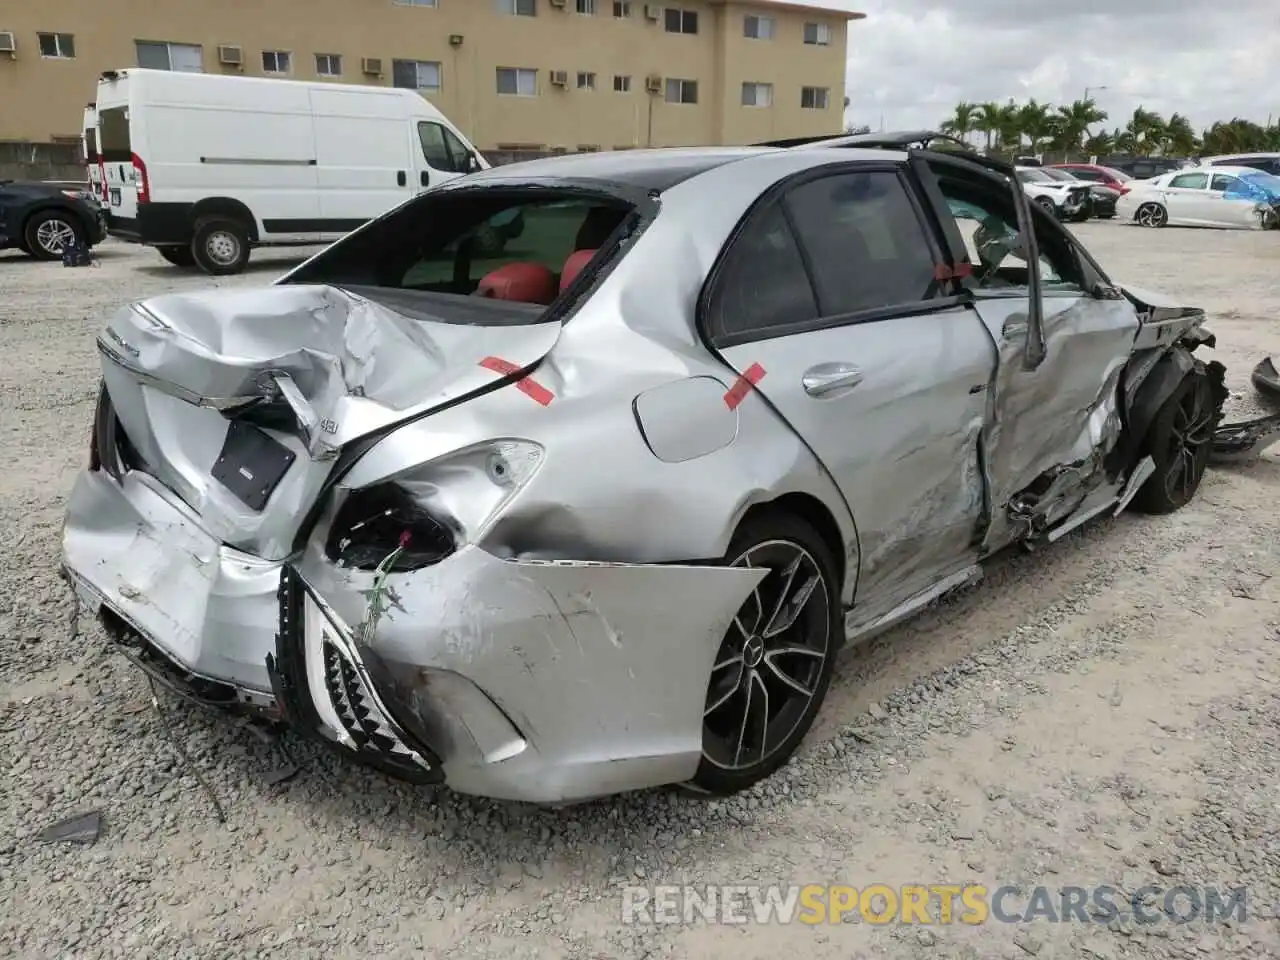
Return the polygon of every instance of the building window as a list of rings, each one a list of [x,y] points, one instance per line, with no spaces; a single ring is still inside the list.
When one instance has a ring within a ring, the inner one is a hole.
[[[593,72],[578,72],[577,77],[577,88],[581,90],[596,90],[596,74]]]
[[[263,51],[262,56],[263,72],[271,74],[289,74],[291,65],[291,54],[286,51]]]
[[[815,23],[805,23],[803,33],[805,45],[829,45],[832,40],[832,30],[829,24]]]
[[[698,34],[698,12],[690,11],[672,7],[664,9],[665,19],[665,29],[667,33]]]
[[[821,87],[807,87],[802,87],[801,96],[801,107],[805,109],[827,109],[829,100],[829,88]]]
[[[536,0],[496,0],[497,11],[502,14],[522,16],[535,16],[537,12],[536,7]]]
[[[74,37],[70,34],[62,33],[38,33],[38,39],[40,54],[44,58],[71,59],[75,57]]]
[[[631,92],[631,76],[627,75],[615,75],[613,78],[613,88],[614,92],[623,93],[627,93]]]
[[[335,54],[315,54],[316,74],[322,77],[339,77],[342,73],[342,64],[341,55]]]
[[[667,103],[694,104],[698,103],[698,86],[696,80],[667,78],[665,89],[665,99]]]
[[[775,30],[775,21],[772,17],[749,15],[744,18],[744,36],[748,38],[766,40],[773,39]]]
[[[152,41],[136,40],[135,47],[138,66],[142,68],[196,73],[203,72],[202,46],[198,45]]]
[[[526,68],[512,68],[498,67],[497,72],[497,93],[501,95],[516,96],[535,96],[537,92],[536,81],[537,73],[536,69]]]
[[[413,89],[423,92],[439,92],[441,84],[441,66],[439,62],[400,60],[393,60],[392,85],[399,88]]]
[[[631,15],[631,4],[630,0],[616,0],[613,4],[613,17],[621,19],[629,18]]]
[[[742,97],[741,102],[743,106],[760,107],[771,107],[773,98],[773,85],[769,83],[745,82],[742,85]]]
[[[595,0],[576,0],[576,13],[584,15],[595,15],[596,11],[596,4]]]
[[[393,0],[397,5],[401,5],[421,7],[436,8],[438,5],[438,0]]]

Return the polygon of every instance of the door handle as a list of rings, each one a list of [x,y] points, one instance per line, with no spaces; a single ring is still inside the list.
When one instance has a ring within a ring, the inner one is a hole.
[[[430,180],[429,175],[427,171],[424,170],[420,172],[420,182],[421,186],[426,187],[430,186]]]
[[[805,372],[802,377],[802,386],[807,394],[814,397],[820,397],[838,390],[851,388],[861,383],[864,377],[862,371],[850,364],[837,362],[816,365]]]
[[[401,170],[397,172],[397,181],[398,185],[402,187],[407,185],[407,177],[405,171]]]

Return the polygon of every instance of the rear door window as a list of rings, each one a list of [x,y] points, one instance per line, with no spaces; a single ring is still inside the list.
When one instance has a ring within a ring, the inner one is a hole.
[[[1187,173],[1174,176],[1169,182],[1168,187],[1173,188],[1202,190],[1207,187],[1209,180],[1209,175],[1206,173]]]
[[[934,256],[922,223],[905,183],[895,171],[848,172],[805,183],[789,191],[784,201],[811,269],[822,316],[856,314],[917,303],[932,297],[936,290]]]

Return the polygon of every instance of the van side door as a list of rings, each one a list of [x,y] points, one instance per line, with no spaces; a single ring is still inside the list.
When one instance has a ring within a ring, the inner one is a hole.
[[[479,168],[474,152],[447,125],[431,120],[415,120],[414,140],[419,145],[415,155],[417,189],[422,190],[473,171]]]

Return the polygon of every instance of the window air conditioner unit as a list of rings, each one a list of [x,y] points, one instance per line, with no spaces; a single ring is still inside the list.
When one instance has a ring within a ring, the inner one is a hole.
[[[659,93],[662,89],[663,78],[659,75],[648,75],[645,81],[645,88],[647,93]]]
[[[231,66],[243,66],[243,61],[242,48],[234,45],[219,45],[217,49],[218,56],[220,64]]]
[[[550,6],[560,8],[564,8],[566,5],[566,0],[549,0]]]
[[[651,21],[657,21],[661,19],[662,9],[660,5],[656,4],[645,4],[644,11],[645,18]]]
[[[567,71],[561,70],[556,70],[550,72],[550,81],[553,85],[562,87],[567,86],[568,79],[568,75]]]
[[[16,53],[16,44],[14,32],[0,32],[0,53],[7,53],[12,55]]]
[[[381,76],[383,72],[382,58],[366,57],[361,59],[361,69],[364,74],[374,76]]]

